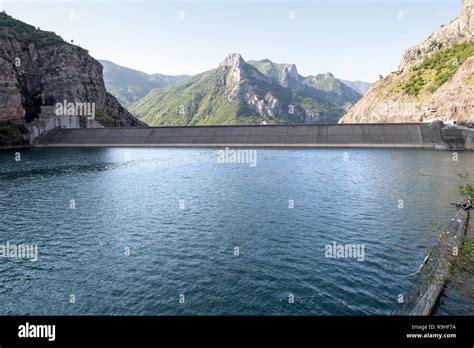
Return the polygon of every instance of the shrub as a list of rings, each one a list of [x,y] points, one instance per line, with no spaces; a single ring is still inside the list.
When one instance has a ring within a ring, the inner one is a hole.
[[[96,110],[95,117],[96,120],[106,127],[116,126],[116,120],[112,117],[106,113],[102,111],[98,110]]]
[[[417,96],[424,92],[433,93],[445,83],[451,79],[465,60],[474,55],[474,42],[457,44],[449,48],[438,51],[414,68],[409,78],[405,83],[401,83],[395,86],[392,92],[396,91],[402,94],[406,94],[412,96]]]

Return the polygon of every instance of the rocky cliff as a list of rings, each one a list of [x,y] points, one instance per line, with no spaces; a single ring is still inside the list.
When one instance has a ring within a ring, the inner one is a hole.
[[[316,75],[303,76],[299,74],[294,64],[281,64],[275,63],[267,59],[247,62],[254,67],[260,72],[285,88],[289,88],[298,93],[305,94],[319,99],[337,106],[346,111],[360,99],[364,93],[360,93],[350,86],[338,79],[334,77],[330,72]]]
[[[425,58],[442,49],[451,47],[454,43],[458,43],[474,41],[474,0],[463,0],[461,16],[453,20],[447,25],[443,26],[432,34],[422,43],[406,50],[401,60],[399,70],[404,72],[408,71],[413,67],[422,62]]]
[[[474,80],[473,76],[474,56],[474,0],[463,0],[461,16],[447,25],[443,26],[431,35],[422,43],[409,49],[404,53],[398,70],[374,84],[365,96],[341,119],[339,123],[408,122],[422,122],[437,119],[444,121],[454,121],[460,123],[474,123]]]
[[[107,93],[104,84],[101,64],[89,55],[87,50],[72,44],[67,43],[54,33],[46,32],[14,19],[3,12],[0,16],[0,120],[10,120],[30,122],[39,116],[42,106],[52,106],[65,100],[69,103],[95,103],[96,118],[107,126],[132,126],[145,125],[122,107],[115,97]]]
[[[303,78],[299,75],[295,64],[279,64],[275,63],[268,59],[264,59],[257,61],[248,61],[247,63],[253,66],[263,74],[278,83],[282,86],[286,88],[294,88],[298,89],[300,85],[300,81]]]

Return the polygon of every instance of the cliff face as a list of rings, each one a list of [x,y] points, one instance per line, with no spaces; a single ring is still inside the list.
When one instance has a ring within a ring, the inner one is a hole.
[[[431,119],[435,118],[445,120],[451,120],[459,123],[463,122],[468,123],[474,123],[474,57],[471,57],[462,65],[452,79],[438,89],[430,99],[423,105],[422,116],[425,119]]]
[[[375,83],[365,96],[341,119],[339,123],[420,122],[438,119],[445,121],[455,121],[459,123],[470,123],[474,121],[474,82],[473,78],[474,54],[474,0],[464,0],[462,4],[462,11],[461,16],[432,34],[422,43],[409,49],[404,53],[398,70]]]
[[[23,120],[30,122],[37,117],[41,111],[41,106],[51,106],[65,100],[69,103],[95,103],[95,107],[99,114],[105,117],[109,125],[120,126],[135,126],[143,124],[121,106],[115,98],[106,92],[102,72],[102,65],[90,56],[86,50],[74,45],[66,43],[58,36],[53,33],[38,30],[31,26],[16,20],[4,13],[0,13],[0,120]]]
[[[399,70],[405,72],[411,68],[422,62],[422,60],[437,51],[451,46],[455,43],[467,42],[474,41],[474,0],[463,0],[461,16],[452,21],[447,25],[443,26],[438,30],[433,33],[422,43],[406,50],[401,60]]]

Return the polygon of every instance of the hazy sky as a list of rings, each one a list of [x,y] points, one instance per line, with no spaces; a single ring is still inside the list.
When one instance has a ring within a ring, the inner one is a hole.
[[[238,1],[154,1],[150,0],[132,1],[128,0],[46,1],[0,0],[0,6],[16,18],[45,30],[54,31],[68,41],[72,39],[96,58],[110,60],[118,64],[150,73],[179,74],[194,74],[214,68],[231,52],[240,52],[245,60],[268,58],[277,63],[295,63],[301,75],[331,72],[343,79],[371,81],[396,69],[405,49],[423,40],[442,24],[446,24],[460,14],[461,0],[402,1],[392,0]]]

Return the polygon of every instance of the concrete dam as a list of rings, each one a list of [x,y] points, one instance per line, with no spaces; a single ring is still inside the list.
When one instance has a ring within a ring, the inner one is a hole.
[[[374,124],[284,125],[217,126],[150,127],[128,128],[57,128],[50,131],[37,138],[32,145],[36,147],[253,147],[286,148],[353,147],[422,148],[460,150],[474,150],[474,129],[456,126],[447,126],[440,122],[413,124]]]

